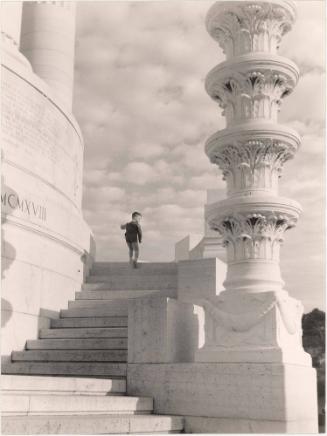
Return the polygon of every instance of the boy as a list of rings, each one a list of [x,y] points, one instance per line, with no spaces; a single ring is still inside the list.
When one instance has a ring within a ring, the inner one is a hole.
[[[137,268],[137,262],[139,254],[139,245],[142,241],[142,232],[141,227],[139,223],[142,217],[142,215],[138,212],[133,212],[132,216],[132,220],[128,223],[121,225],[121,229],[126,229],[125,236],[126,242],[128,246],[129,250],[129,261],[131,265],[132,263],[134,268]],[[134,260],[133,257],[133,252],[134,254]]]

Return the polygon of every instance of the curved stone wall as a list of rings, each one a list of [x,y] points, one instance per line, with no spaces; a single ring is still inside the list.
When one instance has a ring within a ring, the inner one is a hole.
[[[83,157],[83,140],[77,124],[73,116],[61,107],[50,88],[30,70],[19,65],[8,57],[2,67],[2,191],[1,195],[2,211],[2,278],[3,282],[2,301],[2,355],[8,355],[12,350],[23,348],[26,338],[37,337],[39,327],[47,327],[50,317],[56,317],[60,309],[65,307],[79,289],[93,256],[93,240],[89,229],[81,214]]]

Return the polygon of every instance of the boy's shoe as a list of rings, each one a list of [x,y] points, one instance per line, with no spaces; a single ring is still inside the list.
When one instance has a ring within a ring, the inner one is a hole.
[[[138,268],[138,265],[136,260],[134,260],[133,263],[133,268]]]

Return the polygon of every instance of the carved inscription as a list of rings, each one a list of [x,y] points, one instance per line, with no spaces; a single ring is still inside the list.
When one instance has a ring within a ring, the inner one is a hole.
[[[52,185],[75,203],[78,208],[81,204],[82,166],[83,150],[81,140],[73,126],[59,109],[42,94],[33,87],[11,73],[4,68],[2,80],[2,102],[1,107],[2,119],[3,156],[5,161],[10,162]]]
[[[34,217],[43,221],[46,221],[47,217],[47,211],[45,207],[39,204],[38,204],[31,200],[24,198],[19,197],[16,193],[10,192],[2,192],[1,195],[1,205],[3,211],[14,210],[12,211],[18,210],[23,213],[31,217]]]

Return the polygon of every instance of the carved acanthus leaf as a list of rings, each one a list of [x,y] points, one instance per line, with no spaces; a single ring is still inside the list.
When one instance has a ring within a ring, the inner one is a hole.
[[[284,232],[296,225],[296,217],[284,214],[274,213],[251,213],[244,215],[235,213],[235,214],[214,220],[210,224],[211,228],[217,231],[221,234],[223,242],[223,246],[227,247],[227,252],[228,260],[232,261],[250,259],[256,259],[277,260],[279,256],[279,248],[284,239]]]
[[[261,167],[269,167],[271,171],[278,171],[280,177],[283,165],[286,161],[292,158],[296,152],[296,148],[282,142],[271,140],[251,140],[244,143],[236,142],[217,149],[212,151],[210,158],[211,162],[217,164],[223,172],[224,179],[231,173],[234,177],[236,172],[243,171],[247,171],[252,176],[247,180],[250,187],[254,182],[255,171]]]
[[[270,51],[274,52],[279,48],[279,44],[283,35],[291,29],[294,19],[294,15],[288,7],[284,7],[278,4],[257,1],[252,3],[246,2],[243,5],[241,2],[230,4],[226,7],[223,3],[210,11],[207,20],[207,27],[210,34],[216,39],[227,56],[235,56],[252,51]]]
[[[207,85],[207,91],[212,98],[216,101],[223,110],[222,115],[226,115],[227,123],[238,120],[243,121],[247,119],[263,118],[276,120],[283,98],[291,93],[296,83],[288,75],[269,70],[263,70],[261,71],[253,71],[246,73],[239,73],[235,72],[231,73],[229,77],[215,78],[209,77]]]

